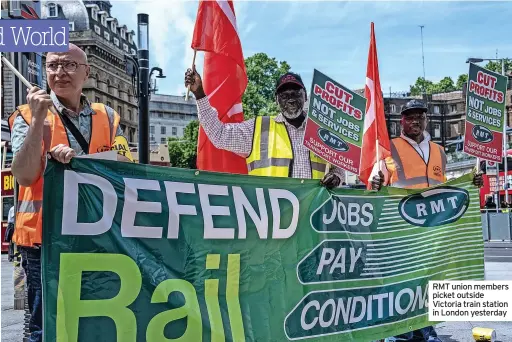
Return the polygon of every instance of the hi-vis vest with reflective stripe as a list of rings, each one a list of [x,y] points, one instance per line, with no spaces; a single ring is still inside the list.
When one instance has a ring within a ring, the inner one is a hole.
[[[396,187],[410,189],[425,188],[446,182],[445,172],[446,168],[446,156],[441,146],[430,141],[429,146],[430,150],[428,163],[425,163],[422,157],[411,144],[402,138],[396,138],[391,141],[391,150],[392,158],[385,159],[387,167],[390,172],[390,185]]]
[[[255,126],[253,138],[252,152],[246,159],[249,175],[280,177],[291,177],[293,158],[293,150],[286,126],[284,123],[275,122],[274,117],[262,116],[258,116],[255,120]],[[310,151],[310,161],[313,179],[321,179],[325,176],[326,162]]]
[[[30,187],[19,186],[18,200],[13,241],[19,246],[32,246],[41,244],[42,240],[42,211],[43,189],[43,178],[42,174]],[[94,103],[90,105],[96,114],[91,115],[92,121],[92,128],[91,137],[89,145],[89,151],[83,151],[91,154],[104,151],[106,146],[110,147],[114,140],[116,131],[119,124],[120,117],[115,113],[114,121],[111,130],[107,113],[104,105],[99,103]],[[49,147],[41,147],[45,150],[48,150],[59,144],[69,145],[68,135],[59,116],[48,111],[46,119],[49,123],[51,128],[51,143]],[[14,120],[17,115],[22,115],[25,121],[30,125],[32,116],[28,105],[21,105],[9,118],[9,125],[12,132]],[[46,157],[43,153],[43,164]]]

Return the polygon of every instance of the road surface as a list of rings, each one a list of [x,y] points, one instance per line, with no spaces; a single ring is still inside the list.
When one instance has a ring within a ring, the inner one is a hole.
[[[8,262],[6,255],[2,255],[1,262],[1,300],[2,304],[1,325],[1,341],[10,342],[22,342],[24,311],[17,310],[13,310],[13,288],[12,281],[13,268],[12,263]],[[483,327],[496,329],[497,335],[497,342],[508,342],[512,341],[512,322],[448,322],[437,325],[436,329],[440,338],[444,342],[474,342],[472,335],[472,329],[475,327]],[[510,248],[485,248],[485,272],[486,280],[512,280],[512,247]]]

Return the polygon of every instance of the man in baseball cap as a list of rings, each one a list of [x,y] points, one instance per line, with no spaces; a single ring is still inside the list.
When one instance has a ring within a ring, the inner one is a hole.
[[[391,140],[391,157],[382,162],[375,164],[371,177],[373,181],[368,185],[374,190],[380,190],[383,185],[408,189],[426,188],[446,182],[446,155],[443,147],[431,141],[431,136],[426,130],[428,109],[422,101],[414,99],[405,104],[401,112],[401,121],[402,131],[401,136]],[[409,342],[416,341],[441,342],[433,326],[428,326],[423,328],[397,336],[389,338],[389,341],[405,341]],[[477,187],[483,187],[482,173],[476,173],[473,179],[473,184]],[[428,244],[428,235],[425,240]]]
[[[332,166],[326,171],[327,162],[309,151],[303,144],[306,113],[304,109],[306,98],[306,90],[300,75],[290,72],[284,74],[278,78],[274,94],[280,113],[276,116],[261,116],[239,123],[231,123],[227,124],[220,121],[216,109],[212,108],[202,86],[202,80],[196,70],[189,69],[185,75],[185,86],[190,88],[196,99],[199,121],[210,141],[218,148],[233,152],[245,158],[250,175],[278,177],[289,177],[305,179],[311,178],[321,180],[322,184],[328,188],[338,187],[344,177],[344,172],[337,168]]]

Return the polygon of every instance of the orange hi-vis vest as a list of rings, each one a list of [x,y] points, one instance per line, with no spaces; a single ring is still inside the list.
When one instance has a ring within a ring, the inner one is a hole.
[[[41,244],[42,240],[42,211],[43,189],[43,179],[42,174],[30,187],[19,186],[17,209],[15,223],[15,230],[13,236],[13,242],[20,246],[32,247]],[[120,119],[119,115],[115,112],[113,125],[111,131],[108,115],[104,105],[100,103],[94,103],[90,105],[95,114],[91,115],[92,125],[91,123],[92,130],[89,145],[89,150],[84,153],[91,154],[104,151],[106,147],[112,146]],[[49,123],[51,128],[51,143],[48,150],[60,144],[70,145],[67,133],[59,116],[52,113],[49,109],[46,119]],[[28,105],[21,105],[9,118],[9,125],[12,132],[15,117],[20,114],[30,126],[32,115]],[[43,151],[46,148],[42,146]]]
[[[389,185],[400,188],[411,189],[425,188],[443,183],[446,181],[445,173],[446,169],[446,156],[441,146],[430,141],[429,146],[430,150],[427,164],[423,158],[410,143],[404,139],[399,137],[391,140],[391,153],[392,157],[385,160],[386,166],[390,174],[390,178]]]

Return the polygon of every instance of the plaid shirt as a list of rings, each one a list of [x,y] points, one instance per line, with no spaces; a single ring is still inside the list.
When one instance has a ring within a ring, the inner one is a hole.
[[[219,120],[217,110],[211,106],[207,97],[197,100],[198,116],[200,123],[208,137],[215,147],[233,152],[245,158],[251,153],[254,130],[254,118],[240,123],[223,123]],[[309,151],[303,144],[306,121],[298,128],[288,123],[281,113],[275,119],[276,122],[285,124],[290,137],[294,158],[292,176],[294,178],[311,179],[311,168],[309,156]],[[344,180],[344,171],[331,165],[331,169],[341,180],[340,185]]]
[[[50,96],[55,107],[60,113],[69,117],[71,121],[79,130],[88,143],[90,142],[92,125],[92,116],[96,114],[91,107],[90,103],[84,94],[81,95],[81,103],[82,109],[80,113],[76,113],[65,107],[58,99],[53,90],[50,94]],[[13,157],[18,153],[22,146],[28,131],[29,126],[22,116],[18,115],[14,120],[11,140]],[[67,135],[70,143],[70,147],[79,155],[85,154],[77,141],[68,129],[66,128]],[[114,119],[114,110],[108,106],[105,106],[109,120],[110,127],[112,127]],[[116,134],[116,136],[123,136],[123,132],[119,124]]]

